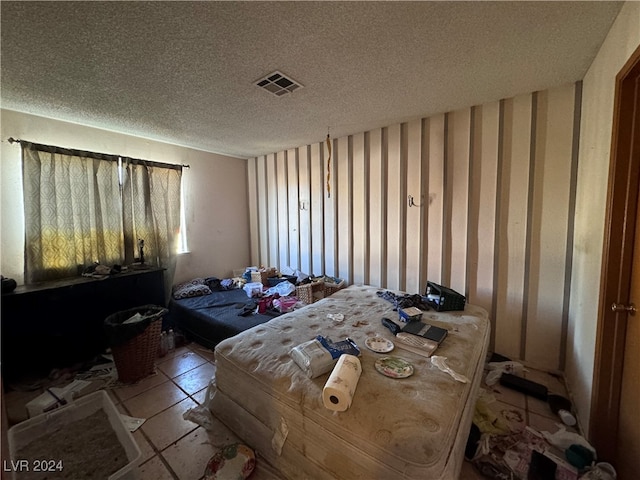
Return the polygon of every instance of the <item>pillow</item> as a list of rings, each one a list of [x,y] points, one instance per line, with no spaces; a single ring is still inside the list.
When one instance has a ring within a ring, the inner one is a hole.
[[[173,288],[174,291],[182,288],[185,287],[193,285],[202,285],[206,283],[205,279],[203,278],[194,278],[192,280],[175,285]]]
[[[202,278],[198,278],[176,285],[173,289],[173,295],[174,299],[179,299],[200,296],[207,295],[212,293],[211,289],[205,284],[205,280]]]
[[[204,278],[204,283],[209,287],[212,292],[215,291],[219,291],[224,290],[224,289],[221,284],[221,280],[219,278],[215,277],[209,277],[205,279]]]

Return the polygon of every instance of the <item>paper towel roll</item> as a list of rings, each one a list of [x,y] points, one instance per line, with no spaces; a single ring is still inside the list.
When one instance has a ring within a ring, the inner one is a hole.
[[[322,397],[324,406],[328,409],[334,411],[345,411],[350,407],[356,387],[362,371],[360,360],[355,355],[343,354],[339,358],[323,389]]]

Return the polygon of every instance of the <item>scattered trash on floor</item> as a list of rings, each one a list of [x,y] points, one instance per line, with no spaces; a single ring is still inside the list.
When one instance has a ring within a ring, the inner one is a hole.
[[[123,421],[125,427],[128,431],[132,433],[136,431],[147,419],[142,418],[132,417],[124,414],[120,414],[120,417]]]
[[[550,392],[546,386],[519,376],[526,371],[522,365],[505,357],[495,354],[487,365],[486,385],[490,387],[497,384],[520,392],[548,403],[551,412],[558,417],[558,430],[554,432],[539,431],[527,425],[519,410],[515,407],[511,410],[497,400],[491,392],[481,388],[477,402],[465,452],[465,459],[471,462],[478,471],[487,478],[501,480],[616,480],[616,472],[612,465],[597,461],[597,452],[583,436],[566,428],[577,425],[570,400],[559,394]]]
[[[74,398],[78,396],[81,391],[91,384],[83,380],[74,380],[73,382],[64,387],[51,387],[46,389],[45,392],[27,403],[26,407],[29,418],[31,418],[42,413],[47,412],[72,402]]]
[[[215,380],[211,380],[208,387],[201,405],[191,408],[184,412],[183,417],[186,420],[197,424],[209,431],[213,430],[216,425],[215,418],[211,412],[210,406],[216,391],[216,387]]]
[[[473,424],[479,431],[478,435],[482,434],[507,435],[521,431],[526,425],[519,410],[515,409],[508,410],[506,409],[499,410],[496,408],[492,408],[492,404],[497,401],[494,396],[485,390],[481,388],[479,396],[477,401],[473,418]]]
[[[524,371],[523,365],[517,362],[509,361],[496,361],[494,362],[490,362],[486,365],[489,371],[486,376],[485,383],[490,386],[496,385],[503,373],[516,374],[521,375]]]
[[[213,429],[215,425],[214,419],[213,415],[209,409],[204,406],[200,405],[189,409],[185,411],[183,415],[183,419],[189,421],[193,422],[209,431]]]
[[[254,470],[256,465],[256,456],[254,451],[248,446],[241,444],[233,444],[224,446],[209,459],[205,468],[204,475],[204,480],[229,479],[233,478],[239,480],[248,478]]]
[[[579,478],[582,480],[614,480],[618,477],[616,471],[612,465],[605,462],[601,462],[596,464],[592,467],[588,469],[584,475]]]
[[[564,424],[568,426],[572,426],[576,425],[577,421],[571,412],[572,406],[571,402],[566,398],[562,396],[555,394],[550,393],[547,397],[547,401],[550,407],[554,414],[558,415]]]

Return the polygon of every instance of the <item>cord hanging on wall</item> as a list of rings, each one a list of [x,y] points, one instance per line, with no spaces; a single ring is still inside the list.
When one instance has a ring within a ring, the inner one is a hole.
[[[326,139],[326,143],[328,152],[327,167],[327,197],[330,198],[331,196],[330,180],[331,176],[331,142],[330,135],[329,131],[328,131]]]

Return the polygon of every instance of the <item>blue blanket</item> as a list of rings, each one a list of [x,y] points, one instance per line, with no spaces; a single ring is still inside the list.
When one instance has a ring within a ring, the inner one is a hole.
[[[243,331],[268,321],[278,316],[276,312],[268,311],[264,314],[250,313],[255,310],[256,301],[249,298],[244,290],[240,289],[222,291],[215,291],[209,295],[180,299],[171,299],[169,306],[169,321],[193,340],[208,348],[214,348],[216,344]]]

